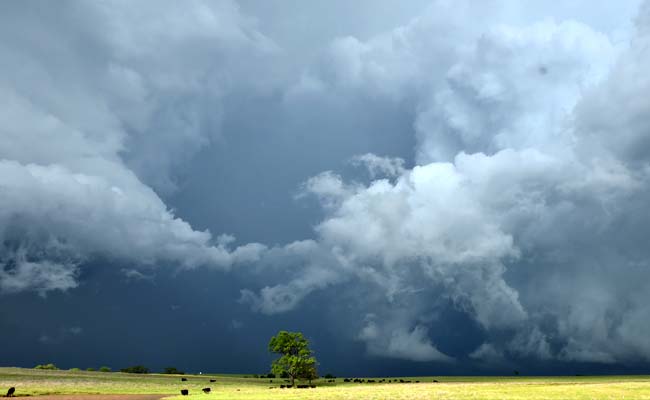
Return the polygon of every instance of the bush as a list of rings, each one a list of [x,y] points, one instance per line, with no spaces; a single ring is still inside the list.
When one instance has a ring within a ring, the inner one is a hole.
[[[36,369],[53,370],[57,370],[60,369],[53,364],[51,363],[47,364],[37,365],[33,368]]]
[[[68,370],[72,372],[78,372],[82,370],[79,368],[72,368]]]
[[[330,375],[329,373],[325,375],[324,378],[327,379],[336,379],[336,377],[331,374]]]
[[[266,377],[271,379],[276,378],[276,375],[272,373],[270,373],[266,375]]]
[[[133,366],[121,369],[120,368],[120,372],[127,373],[143,374],[147,374],[149,373],[149,369],[141,365],[136,365],[138,366]]]
[[[99,371],[102,372],[111,372],[111,368],[106,366],[103,366],[99,368]]]
[[[97,369],[90,367],[86,369],[86,371],[91,372],[97,371],[95,370]]]
[[[174,367],[167,367],[165,368],[164,369],[164,374],[181,374],[181,375],[185,374],[184,371],[181,371]]]

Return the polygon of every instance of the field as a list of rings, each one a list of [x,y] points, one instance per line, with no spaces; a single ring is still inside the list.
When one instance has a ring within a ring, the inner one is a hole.
[[[0,391],[4,392],[9,386],[16,386],[16,396],[25,396],[63,394],[157,394],[177,400],[218,400],[271,399],[303,400],[330,399],[334,400],[393,399],[442,399],[446,400],[485,399],[650,399],[650,376],[537,377],[412,377],[403,379],[413,381],[418,379],[421,383],[344,383],[341,377],[334,383],[315,381],[318,387],[314,389],[279,389],[282,379],[274,379],[272,384],[267,378],[255,378],[238,375],[186,375],[187,382],[181,382],[181,375],[150,374],[146,375],[76,371],[55,371],[14,368],[0,368]],[[190,396],[180,396],[179,391],[184,388],[190,389]],[[202,394],[201,387],[212,387],[212,394]],[[210,383],[208,379],[216,379],[216,383]],[[433,384],[433,379],[440,381]]]

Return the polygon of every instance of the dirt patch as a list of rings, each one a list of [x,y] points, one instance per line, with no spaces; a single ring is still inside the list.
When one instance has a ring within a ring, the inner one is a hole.
[[[54,400],[158,400],[164,397],[174,396],[172,394],[139,394],[127,395],[117,394],[113,395],[95,394],[71,394],[65,395],[47,395],[23,397],[23,399]]]

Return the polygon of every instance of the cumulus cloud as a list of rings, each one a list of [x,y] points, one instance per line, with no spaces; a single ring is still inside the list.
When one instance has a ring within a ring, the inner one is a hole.
[[[196,231],[165,205],[158,194],[174,190],[174,172],[220,132],[221,100],[237,84],[247,85],[250,65],[276,51],[275,45],[256,30],[254,22],[241,15],[236,5],[228,0],[208,3],[197,1],[181,3],[170,2],[133,5],[127,2],[96,3],[64,2],[53,4],[27,2],[3,6],[0,47],[4,73],[0,79],[0,219],[3,262],[0,266],[0,286],[5,291],[32,290],[65,290],[73,287],[80,263],[97,254],[138,263],[170,262],[188,267],[207,265],[227,268],[235,262],[254,260],[263,246],[251,245],[232,250],[214,241],[209,231]],[[260,78],[249,89],[267,90]],[[53,242],[62,244],[54,252]]]
[[[524,25],[508,22],[507,2],[494,2],[499,6],[489,11],[472,8],[465,2],[452,11],[447,2],[434,2],[428,14],[394,31],[363,41],[349,36],[335,41],[320,64],[306,72],[290,96],[329,90],[344,96],[355,93],[385,98],[389,102],[414,102],[417,165],[412,170],[370,154],[358,159],[391,179],[377,179],[366,185],[327,172],[310,179],[304,188],[321,200],[327,216],[316,226],[317,247],[334,254],[336,263],[326,267],[340,276],[313,285],[306,275],[246,296],[255,299],[254,310],[291,310],[309,293],[347,280],[384,292],[384,298],[358,298],[369,317],[359,328],[358,339],[364,341],[371,354],[422,361],[445,360],[447,356],[434,345],[437,312],[445,301],[477,322],[485,343],[464,355],[474,359],[535,358],[571,361],[614,362],[650,359],[647,343],[641,334],[648,311],[647,296],[638,281],[647,279],[645,245],[638,246],[648,234],[643,203],[647,203],[647,152],[648,88],[645,70],[648,66],[648,5],[642,7],[634,38],[627,44],[578,21],[545,19]],[[467,29],[457,18],[485,11],[489,15]],[[289,300],[278,302],[278,293],[291,293]]]
[[[354,165],[362,166],[366,167],[371,177],[374,178],[383,176],[390,177],[396,177],[403,174],[405,170],[404,165],[404,160],[400,158],[381,157],[371,153],[368,153],[354,157],[352,161]]]
[[[422,362],[427,361],[449,362],[453,359],[438,351],[431,343],[427,336],[427,329],[421,326],[415,326],[410,332],[399,326],[389,330],[390,334],[387,338],[384,332],[388,330],[387,327],[378,327],[370,315],[365,326],[360,330],[359,339],[369,343],[368,348],[369,354]]]
[[[449,362],[458,358],[498,362],[520,358],[609,363],[650,359],[650,348],[646,339],[648,259],[648,148],[650,5],[641,6],[634,31],[622,34],[601,21],[625,21],[636,0],[617,6],[578,1],[569,6],[499,0],[480,2],[435,0],[423,14],[396,29],[368,37],[342,36],[330,42],[310,66],[292,65],[283,73],[274,73],[273,57],[292,59],[229,0],[215,2],[97,3],[63,2],[54,4],[26,3],[4,5],[0,23],[0,60],[4,66],[0,87],[0,286],[1,292],[67,290],[79,285],[77,278],[85,262],[100,254],[136,266],[168,263],[191,269],[203,265],[226,269],[237,263],[250,264],[250,286],[241,292],[240,301],[269,316],[296,309],[316,291],[333,290],[353,300],[352,337],[365,343],[368,354],[422,362]],[[372,181],[363,183],[329,170],[307,179],[298,198],[313,196],[322,204],[323,218],[314,228],[314,238],[272,247],[256,244],[234,246],[234,237],[194,229],[163,202],[164,196],[176,190],[176,178],[196,153],[219,137],[228,99],[239,94],[267,94],[281,102],[283,114],[300,113],[311,103],[302,100],[326,97],[328,113],[360,113],[345,100],[354,98],[406,110],[415,137],[412,161],[363,153],[352,164],[367,167]],[[478,341],[462,354],[452,354],[438,336],[449,308],[472,322]],[[128,269],[125,276],[138,279],[140,271]],[[585,11],[585,19],[576,18],[575,10]]]

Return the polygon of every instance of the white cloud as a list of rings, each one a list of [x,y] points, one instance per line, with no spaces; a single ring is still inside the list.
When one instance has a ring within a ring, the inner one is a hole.
[[[405,171],[404,164],[404,160],[399,158],[381,157],[371,153],[367,153],[365,154],[354,157],[352,161],[354,165],[360,165],[365,166],[373,179],[379,177],[383,176],[391,178],[402,175]]]
[[[384,333],[385,327],[379,327],[372,321],[368,321],[359,334],[359,339],[368,342],[368,354],[421,362],[428,362],[432,361],[443,362],[451,362],[453,359],[437,350],[431,343],[427,336],[427,329],[421,326],[416,326],[411,330],[406,330],[400,327],[391,331],[387,338]]]
[[[648,139],[650,107],[648,3],[641,8],[636,34],[614,32],[610,21],[625,21],[636,0],[619,5],[578,1],[566,6],[543,2],[527,4],[506,0],[480,2],[439,0],[408,24],[367,39],[345,36],[332,41],[318,61],[286,87],[268,59],[282,53],[233,2],[166,2],[134,6],[129,3],[66,3],[42,10],[42,21],[17,5],[8,6],[0,19],[0,60],[5,66],[0,82],[0,288],[2,292],[67,290],[75,287],[82,263],[99,254],[137,265],[170,263],[190,268],[205,265],[224,269],[247,262],[263,283],[242,291],[241,301],[267,315],[294,310],[315,291],[335,287],[355,299],[357,312],[374,315],[352,329],[373,355],[421,361],[450,361],[434,340],[440,308],[453,307],[477,325],[485,343],[466,355],[475,358],[514,357],[604,362],[650,359],[644,325],[650,312],[647,306],[647,259]],[[307,96],[325,96],[332,102],[354,96],[408,109],[416,136],[415,167],[406,169],[402,160],[366,154],[355,160],[368,168],[373,181],[367,184],[349,181],[330,171],[309,178],[302,190],[320,199],[325,216],[315,229],[315,238],[271,248],[256,243],[232,248],[233,237],[195,230],[165,205],[159,194],[175,190],[174,172],[219,135],[229,93],[278,93],[288,110]],[[619,38],[634,36],[628,45]]]
[[[386,295],[359,299],[361,309],[375,316],[360,327],[358,336],[372,354],[409,359],[442,359],[430,339],[439,320],[431,317],[445,300],[474,320],[481,328],[487,341],[470,355],[475,358],[509,357],[608,362],[650,359],[650,353],[642,334],[647,313],[647,292],[635,282],[648,279],[646,269],[634,267],[649,254],[637,246],[648,235],[644,208],[648,194],[646,138],[650,87],[647,83],[647,4],[643,9],[636,36],[628,46],[580,21],[544,19],[526,24],[509,23],[507,2],[488,12],[467,30],[457,22],[482,9],[447,9],[447,2],[435,2],[428,14],[403,27],[365,41],[349,37],[335,41],[321,65],[305,73],[311,83],[312,92],[329,90],[342,97],[354,94],[414,104],[417,165],[409,170],[396,170],[382,158],[364,157],[394,180],[378,179],[367,185],[350,183],[330,171],[310,179],[305,188],[321,199],[327,215],[316,228],[318,246],[336,256],[336,263],[326,267],[340,275],[339,282],[351,281]],[[264,310],[264,304],[282,311],[293,309],[307,293],[338,283],[333,278],[319,287],[301,275],[285,284],[264,288],[255,308]],[[294,287],[302,287],[301,295],[279,305],[270,300]]]
[[[39,4],[37,13],[19,5],[6,6],[0,22],[0,59],[4,66],[0,84],[0,219],[3,259],[0,282],[3,291],[36,290],[40,291],[73,289],[80,262],[98,254],[137,263],[167,262],[188,267],[206,265],[227,268],[234,263],[255,261],[263,246],[252,244],[232,250],[214,241],[209,231],[197,231],[174,214],[155,193],[174,190],[174,171],[218,134],[222,99],[237,83],[256,91],[267,91],[269,81],[245,79],[256,71],[250,66],[277,50],[274,44],[256,31],[254,22],[242,16],[231,1],[140,4],[119,1],[108,3],[78,3]],[[66,244],[55,255],[46,244],[54,241]],[[12,256],[17,248],[23,249],[22,260]],[[65,259],[63,263],[49,262],[54,257]]]

